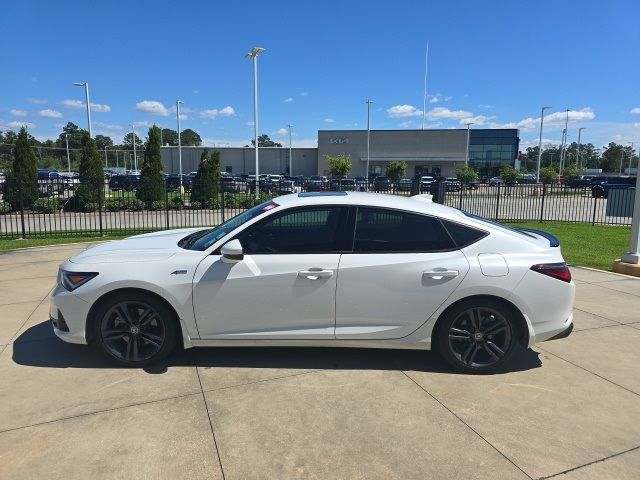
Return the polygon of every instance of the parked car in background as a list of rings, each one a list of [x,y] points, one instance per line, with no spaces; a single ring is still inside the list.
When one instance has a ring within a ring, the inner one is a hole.
[[[246,186],[243,183],[240,177],[226,176],[222,176],[220,182],[221,180],[221,189],[223,192],[238,193],[246,190]]]
[[[124,175],[115,175],[110,178],[108,183],[110,190],[117,191],[130,191],[135,190],[138,184],[140,179],[140,175],[129,174]]]
[[[411,191],[412,185],[412,180],[408,178],[404,178],[400,180],[399,180],[397,184],[396,189],[398,191]]]
[[[504,180],[499,176],[496,176],[492,177],[488,180],[489,186],[496,186],[504,184]]]
[[[433,176],[425,175],[420,177],[420,192],[422,193],[426,193],[430,192],[431,188],[431,184],[434,183],[435,179]]]
[[[344,178],[340,180],[339,186],[339,190],[344,191],[357,191],[358,189],[356,182],[354,179]]]
[[[306,190],[311,192],[316,191],[323,191],[327,189],[327,183],[325,177],[323,177],[318,175],[314,175],[309,177],[309,179],[307,183]]]
[[[109,361],[132,368],[158,362],[174,352],[178,346],[253,347],[261,345],[371,347],[434,350],[456,368],[469,373],[488,373],[507,365],[518,348],[569,335],[573,328],[574,284],[555,237],[540,231],[510,228],[425,199],[354,192],[287,195],[262,203],[214,228],[194,228],[150,233],[98,245],[82,251],[60,265],[56,285],[51,295],[49,311],[54,334],[68,343],[91,344]],[[176,279],[176,272],[189,272]]]
[[[457,178],[451,177],[447,177],[449,178],[445,178],[444,182],[445,184],[445,188],[447,192],[459,192],[461,189],[461,183]]]
[[[59,172],[60,177],[63,184],[63,188],[66,190],[75,190],[76,186],[80,183],[80,177],[78,172]]]
[[[525,173],[527,174],[523,174],[518,183],[527,184],[533,184],[537,183],[537,178],[535,174]]]
[[[4,193],[6,182],[6,177],[4,173],[5,172],[0,172],[0,193]]]
[[[366,177],[362,176],[358,176],[354,178],[357,188],[360,191],[366,191],[368,188],[367,181]]]
[[[566,181],[565,184],[568,188],[577,189],[586,189],[591,187],[591,180],[588,178],[581,177],[577,178],[571,178]]]
[[[166,189],[170,192],[176,191],[179,189],[182,179],[182,185],[185,191],[191,191],[192,185],[192,178],[188,175],[183,174],[181,177],[179,174],[169,174],[166,179]]]
[[[283,195],[295,193],[296,189],[294,181],[290,180],[282,179],[279,182],[275,183],[273,191],[279,195]]]
[[[65,185],[58,171],[54,169],[38,169],[37,174],[37,179],[39,194],[45,196],[49,196],[63,193],[65,189]]]
[[[613,189],[635,189],[636,185],[636,177],[626,176],[612,176],[603,178],[605,179],[595,184],[591,187],[592,198],[608,198],[608,192]]]
[[[383,192],[390,191],[393,187],[392,183],[388,177],[382,176],[377,176],[374,180],[373,184],[373,188],[375,192]]]

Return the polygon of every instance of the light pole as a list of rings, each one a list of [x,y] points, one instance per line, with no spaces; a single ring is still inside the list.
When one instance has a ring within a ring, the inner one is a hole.
[[[107,153],[107,149],[105,145],[104,150],[105,164],[105,168],[108,168],[108,162]]]
[[[181,145],[181,141],[180,110],[180,104],[185,103],[179,100],[176,100],[176,115],[177,123],[178,143],[179,165],[179,175],[180,181],[179,185],[180,193],[184,193],[184,189],[182,181],[182,158]]]
[[[560,154],[561,155],[559,169],[559,175],[563,175],[562,174],[564,168],[566,153],[566,147],[568,132],[568,118],[569,108],[566,109],[566,114],[565,127],[563,131],[562,146]]]
[[[469,160],[469,155],[470,135],[470,126],[475,123],[473,122],[470,122],[466,123],[467,127],[467,132],[466,151],[465,162],[465,166],[468,166]]]
[[[634,143],[636,142],[631,142],[631,152],[629,156],[629,169],[628,174],[631,175],[631,169],[633,153]],[[637,176],[638,172],[636,172],[636,174]]]
[[[257,59],[259,55],[263,53],[266,49],[259,47],[253,47],[244,57],[253,61],[254,99],[254,131],[255,153],[255,197],[257,201],[260,195],[259,192],[259,157],[258,134],[258,95],[257,72]]]
[[[536,182],[539,182],[540,176],[541,159],[542,147],[542,135],[543,131],[544,111],[553,107],[549,106],[543,106],[541,110],[540,130],[539,137],[539,147],[537,163]]]
[[[367,154],[366,169],[367,191],[369,188],[369,181],[370,159],[370,105],[374,102],[370,99],[366,99],[367,107]]]
[[[92,139],[92,131],[91,120],[90,109],[89,90],[89,86],[88,82],[76,82],[72,84],[80,87],[84,87],[85,91],[86,111],[87,115],[88,129],[89,135]]]
[[[579,170],[580,166],[580,162],[579,164],[580,158],[581,136],[582,129],[583,130],[587,128],[585,127],[581,127],[579,128],[578,141],[577,151],[576,160],[576,166]]]
[[[289,177],[293,176],[292,175],[292,129],[293,125],[289,124],[287,126],[289,130]]]
[[[131,124],[132,130],[132,138],[134,157],[134,169],[137,174],[137,162],[136,143],[136,137],[134,124]]]
[[[70,166],[70,162],[69,147],[68,138],[69,134],[65,134],[66,147],[66,151],[68,164],[68,173],[72,172],[71,171]]]

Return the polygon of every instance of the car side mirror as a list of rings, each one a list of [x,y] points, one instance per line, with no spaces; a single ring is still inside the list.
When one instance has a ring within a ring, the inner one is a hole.
[[[226,263],[236,263],[243,260],[244,257],[242,245],[238,239],[234,239],[224,244],[221,248],[222,261]]]

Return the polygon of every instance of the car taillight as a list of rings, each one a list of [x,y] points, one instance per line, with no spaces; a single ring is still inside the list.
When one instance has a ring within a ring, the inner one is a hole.
[[[565,262],[560,263],[555,263],[539,264],[533,265],[530,269],[537,272],[565,282],[571,282],[571,274],[569,269]]]

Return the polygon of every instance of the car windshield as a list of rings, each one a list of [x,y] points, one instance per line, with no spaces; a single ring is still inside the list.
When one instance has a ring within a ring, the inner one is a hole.
[[[251,208],[230,219],[218,226],[208,230],[196,232],[182,239],[179,244],[182,248],[193,250],[204,251],[220,239],[241,225],[278,206],[274,201],[268,201]]]

